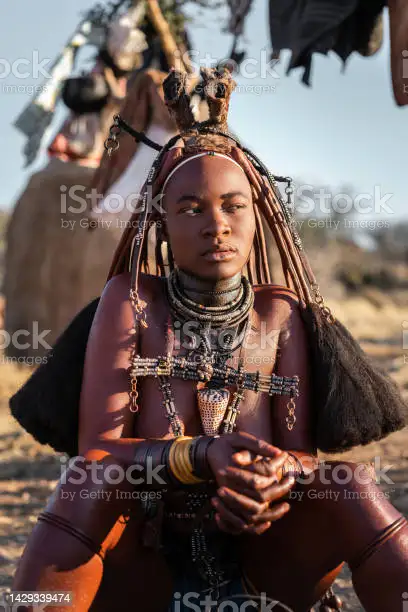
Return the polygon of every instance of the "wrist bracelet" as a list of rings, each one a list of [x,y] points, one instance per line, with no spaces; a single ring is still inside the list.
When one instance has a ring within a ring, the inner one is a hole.
[[[206,481],[215,479],[208,462],[208,450],[210,446],[219,436],[199,436],[194,439],[190,448],[190,456],[194,475]]]
[[[205,481],[213,480],[213,475],[209,466],[207,456],[208,448],[218,436],[198,436],[194,438],[187,436],[179,436],[169,440],[145,440],[137,445],[134,456],[134,464],[141,466],[141,478],[146,482],[148,462],[153,469],[159,466],[164,466],[164,472],[161,476],[165,481],[166,485],[177,485],[181,484],[188,485],[199,484]]]
[[[169,451],[168,457],[170,470],[180,483],[185,484],[197,484],[204,481],[198,477],[193,473],[193,466],[190,457],[190,447],[193,441],[193,438],[186,436],[179,436],[174,439]]]
[[[282,467],[282,479],[288,476],[292,476],[296,479],[302,476],[304,472],[302,463],[297,456],[292,453],[288,452],[289,457]]]
[[[141,466],[141,477],[143,480],[145,485],[153,486],[153,483],[147,483],[148,467],[148,461],[151,460],[151,467],[154,469],[159,466],[164,466],[164,474],[162,473],[160,477],[165,481],[165,484],[156,486],[156,488],[164,487],[176,481],[172,480],[168,462],[165,458],[166,452],[172,443],[172,440],[147,440],[137,445],[134,457],[134,465]]]

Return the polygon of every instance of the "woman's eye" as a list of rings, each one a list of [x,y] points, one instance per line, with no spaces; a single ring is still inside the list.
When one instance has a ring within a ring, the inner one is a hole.
[[[187,208],[188,207],[180,209],[178,214],[186,214],[190,216],[194,216],[200,212],[201,212],[201,209],[198,207],[191,207]]]
[[[241,209],[246,208],[246,205],[242,204],[232,204],[224,208],[228,211],[235,211]]]

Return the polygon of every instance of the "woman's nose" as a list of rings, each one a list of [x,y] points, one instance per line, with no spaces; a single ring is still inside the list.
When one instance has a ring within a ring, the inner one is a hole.
[[[229,235],[231,233],[231,229],[228,220],[225,215],[221,212],[213,212],[206,217],[204,226],[202,230],[202,235],[205,237],[212,237]]]

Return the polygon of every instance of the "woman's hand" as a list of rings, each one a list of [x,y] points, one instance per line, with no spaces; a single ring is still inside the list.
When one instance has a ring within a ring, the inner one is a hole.
[[[217,511],[216,520],[221,530],[233,533],[262,533],[268,529],[273,521],[277,520],[289,511],[290,507],[288,503],[280,503],[270,509],[270,504],[287,495],[296,480],[289,477],[280,482],[278,475],[287,457],[286,453],[262,440],[245,432],[220,436],[208,449],[208,460],[218,485],[217,496],[212,499],[212,504]]]
[[[229,466],[233,467],[237,465],[242,461],[247,464],[260,457],[264,457],[270,460],[275,459],[282,456],[284,462],[287,454],[275,447],[265,441],[261,440],[250,434],[243,432],[222,435],[215,439],[209,447],[207,457],[208,462],[214,476],[218,483],[224,479],[224,470]]]

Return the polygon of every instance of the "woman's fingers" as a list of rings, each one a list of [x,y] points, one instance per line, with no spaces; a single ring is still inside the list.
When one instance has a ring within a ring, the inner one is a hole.
[[[241,491],[224,486],[220,488],[217,492],[221,500],[235,513],[247,520],[251,520],[253,517],[258,516],[264,513],[271,503],[275,502],[288,494],[295,481],[290,475],[279,484],[275,484],[261,491],[254,492],[250,491],[246,494]]]
[[[236,507],[231,499],[223,496],[223,499],[213,498],[212,503],[217,512],[215,518],[218,525],[221,530],[236,535],[244,532],[247,533],[260,534],[265,532],[270,527],[272,523],[278,520],[290,511],[290,505],[285,502],[276,505],[271,508],[267,507],[257,508],[261,511],[257,513],[249,513],[245,519],[242,515],[243,509],[243,504]],[[232,501],[233,507],[229,506]]]
[[[216,506],[217,510],[220,508],[225,509],[224,517],[229,520],[229,517],[233,516],[241,521],[234,520],[233,525],[238,528],[242,528],[242,522],[248,527],[278,520],[290,510],[290,504],[286,502],[279,503],[271,507],[267,504],[261,504],[253,503],[253,500],[243,501],[242,496],[226,490]]]
[[[259,462],[260,459],[264,459],[260,455],[256,455],[248,450],[242,450],[233,453],[232,458],[235,464],[243,467],[252,465],[253,462]]]
[[[267,475],[271,476],[278,473],[286,461],[288,457],[287,453],[283,452],[275,458],[262,457],[256,456],[252,461],[248,463],[248,456],[246,455],[247,451],[240,453],[240,452],[232,454],[232,462],[238,467],[242,469],[263,475]]]
[[[266,502],[269,504],[275,502],[288,494],[294,485],[296,481],[292,476],[286,476],[279,484],[275,483],[269,487],[257,492],[257,500],[261,502]]]
[[[266,476],[244,469],[237,468],[230,466],[223,471],[222,479],[219,480],[219,484],[222,488],[224,486],[237,492],[250,497],[256,501],[261,502],[276,498],[285,494],[295,482],[294,476],[288,476],[279,483],[277,475],[272,471],[272,475]]]
[[[248,527],[245,533],[248,534],[260,535],[266,531],[270,528],[271,524],[270,522],[266,522],[258,525],[253,525],[255,526]]]
[[[266,476],[231,466],[226,468],[223,480],[226,486],[230,487],[240,492],[249,491],[256,491],[264,489],[271,486],[275,482],[277,482],[276,476]]]
[[[236,515],[225,505],[221,499],[217,498],[212,498],[211,502],[213,506],[216,510],[221,520],[224,525],[226,524],[236,531],[236,533],[240,533],[245,530],[247,526],[245,521],[241,517]]]
[[[260,535],[270,528],[271,524],[276,521],[283,517],[290,509],[289,504],[281,504],[275,507],[271,511],[267,511],[262,515],[254,520],[253,524],[249,525],[245,531],[246,534],[253,534]]]
[[[279,483],[269,479],[269,482],[266,487],[259,487],[247,486],[245,482],[245,477],[242,477],[242,474],[236,474],[231,470],[228,477],[224,481],[221,488],[228,488],[259,503],[272,502],[287,495],[296,482],[293,476],[287,476]]]
[[[260,535],[270,528],[272,522],[265,522],[255,525],[251,526],[247,526],[245,530],[236,529],[229,523],[221,518],[220,514],[216,514],[215,519],[219,528],[223,531],[232,535],[240,535],[244,530],[246,534]]]
[[[252,460],[258,455],[266,457],[274,458],[282,454],[287,454],[263,440],[261,440],[250,434],[243,432],[239,432],[237,433],[231,434],[230,439],[231,446],[239,451],[248,451],[253,454]],[[247,457],[247,455],[243,455],[243,457]]]
[[[241,533],[242,533],[243,530],[235,527],[225,519],[221,518],[220,514],[216,513],[215,518],[216,522],[220,530],[233,535],[237,535]]]
[[[261,514],[268,508],[268,504],[258,502],[251,498],[226,487],[222,487],[218,492],[219,497],[225,507],[229,510],[236,516],[240,517],[247,523],[252,522],[253,518]]]
[[[237,465],[244,466],[248,466],[253,464],[251,463],[257,463],[269,460],[270,458],[259,455],[255,455],[255,454],[247,450],[240,450],[242,451],[237,451],[233,453],[232,457],[234,461]]]
[[[271,523],[276,521],[283,517],[287,513],[290,511],[290,505],[286,502],[278,504],[267,510],[261,515],[253,520],[255,524],[267,522]]]

